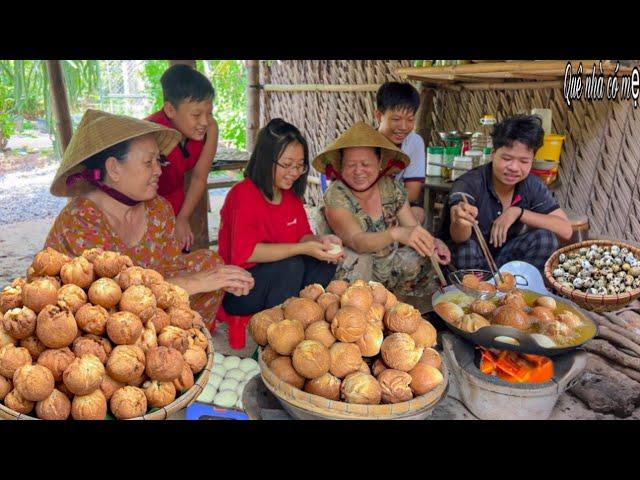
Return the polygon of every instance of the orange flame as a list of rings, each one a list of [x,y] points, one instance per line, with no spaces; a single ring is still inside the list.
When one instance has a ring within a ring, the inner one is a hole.
[[[520,354],[516,352],[506,351],[495,352],[480,347],[482,351],[480,366],[480,371],[485,374],[496,376],[501,379],[513,383],[543,383],[549,381],[553,376],[553,362],[547,357],[529,354]]]

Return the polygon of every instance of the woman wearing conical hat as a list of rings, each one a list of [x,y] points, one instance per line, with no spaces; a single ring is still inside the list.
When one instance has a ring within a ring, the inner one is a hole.
[[[364,122],[359,122],[344,133],[313,161],[313,166],[329,178],[334,178],[324,196],[324,212],[329,229],[341,239],[345,247],[346,258],[336,271],[336,278],[351,281],[359,278],[381,282],[388,288],[399,293],[405,293],[428,281],[430,262],[424,259],[435,251],[441,264],[449,263],[450,254],[445,244],[435,238],[417,223],[411,211],[404,186],[390,176],[404,169],[409,163],[409,158],[383,135]]]
[[[175,218],[171,205],[163,198],[157,195],[161,156],[172,150],[181,137],[178,131],[153,123],[89,109],[83,117],[64,155],[51,187],[51,194],[72,198],[60,213],[49,233],[45,245],[71,256],[80,256],[85,249],[96,248],[119,252],[130,257],[136,265],[160,271],[168,282],[183,287],[190,295],[191,307],[199,312],[207,324],[213,321],[224,291],[237,295],[247,295],[254,283],[251,274],[238,266],[226,265],[214,251],[201,250],[185,255],[181,254],[182,246],[174,236]]]

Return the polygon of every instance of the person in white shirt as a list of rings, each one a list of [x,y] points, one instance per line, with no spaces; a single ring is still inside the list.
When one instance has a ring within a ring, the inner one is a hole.
[[[421,136],[413,131],[415,123],[415,115],[418,109],[420,100],[418,91],[410,83],[386,82],[378,90],[376,96],[376,103],[375,118],[379,125],[378,130],[410,158],[410,165],[395,176],[397,180],[403,183],[408,194],[408,200],[411,206],[411,211],[419,225],[424,224],[425,214],[421,200],[421,189],[425,180],[426,170],[425,145]],[[437,239],[436,240],[444,251],[444,243]]]

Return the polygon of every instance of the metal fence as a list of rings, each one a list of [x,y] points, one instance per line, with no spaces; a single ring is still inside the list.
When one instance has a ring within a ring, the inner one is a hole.
[[[100,85],[99,108],[111,113],[127,115],[139,118],[145,118],[151,110],[152,98],[144,91],[145,87],[143,79],[144,60],[107,60],[100,63],[100,74],[101,80]]]

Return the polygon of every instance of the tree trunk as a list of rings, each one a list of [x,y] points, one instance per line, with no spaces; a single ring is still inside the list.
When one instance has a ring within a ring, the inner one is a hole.
[[[59,60],[46,60],[46,64],[49,81],[50,95],[52,100],[53,110],[61,144],[62,154],[65,151],[71,139],[72,133],[72,125],[63,73],[61,64]]]
[[[246,60],[247,78],[247,109],[246,144],[246,150],[251,153],[254,148],[257,135],[259,128],[260,112],[259,67],[259,60]]]
[[[191,229],[194,235],[194,242],[190,251],[194,251],[198,249],[209,249],[208,212],[208,205],[207,201],[208,195],[208,190],[205,190],[204,193],[196,205],[189,221]],[[185,192],[188,191],[193,173],[193,170],[186,172],[184,182]]]

